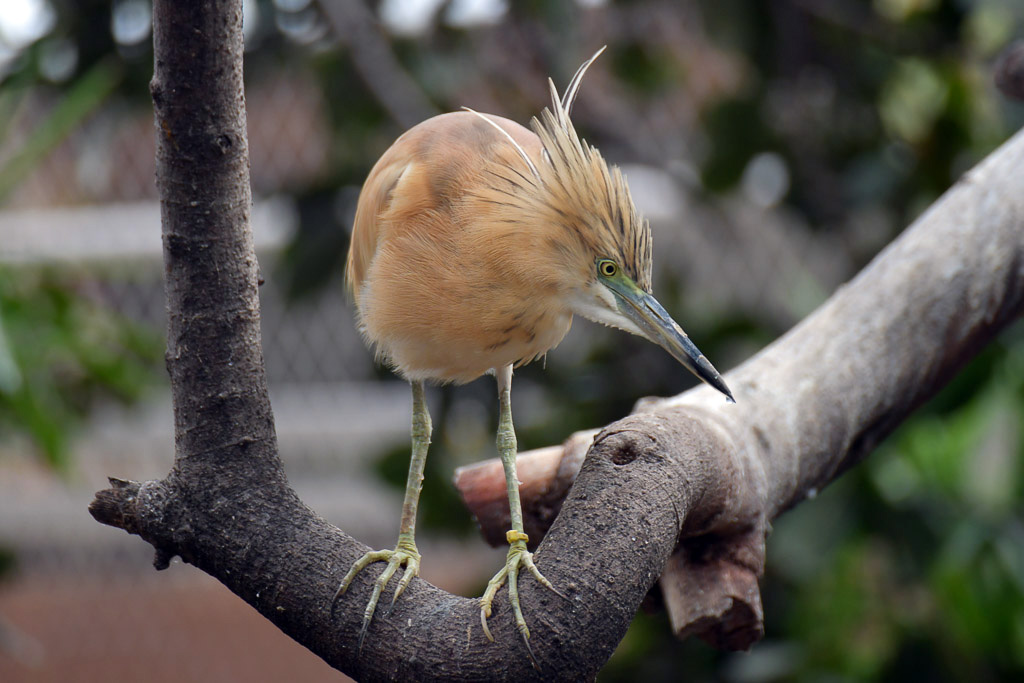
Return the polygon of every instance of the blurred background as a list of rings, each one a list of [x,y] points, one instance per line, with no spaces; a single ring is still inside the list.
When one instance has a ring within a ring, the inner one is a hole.
[[[609,47],[585,78],[574,116],[578,130],[626,172],[635,201],[651,222],[656,244],[655,292],[720,370],[736,365],[792,326],[859,270],[963,173],[1024,124],[1024,110],[993,88],[992,65],[1000,51],[1024,33],[1024,5],[1018,0],[777,0],[773,2],[636,0],[245,0],[246,80],[256,242],[262,270],[263,344],[283,458],[293,486],[316,511],[372,547],[393,546],[408,458],[409,390],[363,348],[340,281],[358,189],[375,160],[403,130],[436,113],[468,106],[525,123],[547,103],[547,76],[562,88],[579,64],[603,44]],[[147,0],[5,0],[0,11],[0,681],[133,680],[343,680],[206,575],[180,562],[157,574],[147,543],[92,521],[85,508],[109,475],[140,480],[165,475],[173,458],[171,407],[163,362],[164,304],[149,81],[152,74],[151,7]],[[767,637],[748,654],[724,654],[697,642],[676,642],[658,609],[640,613],[600,680],[811,681],[1010,681],[1024,678],[1024,325],[1005,332],[867,461],[775,524],[763,586]],[[627,335],[580,321],[547,361],[518,371],[513,401],[521,449],[545,446],[621,417],[643,396],[677,394],[695,381],[662,350]],[[464,595],[478,594],[505,554],[485,547],[450,483],[454,467],[494,456],[497,403],[492,380],[428,394],[436,428],[419,517],[424,579]]]

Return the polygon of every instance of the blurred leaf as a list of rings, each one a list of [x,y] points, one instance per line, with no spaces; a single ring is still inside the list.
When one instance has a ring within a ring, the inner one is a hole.
[[[1013,35],[1014,24],[1012,12],[1008,5],[997,2],[977,2],[970,11],[964,26],[964,42],[971,48],[977,51],[982,57],[989,57],[993,55],[1008,42]]]
[[[612,67],[620,79],[639,92],[649,94],[672,87],[680,81],[682,74],[674,66],[669,56],[650,49],[639,43],[618,46],[612,55]]]
[[[126,402],[136,400],[154,382],[160,367],[162,340],[159,334],[128,321],[97,305],[77,292],[71,275],[44,268],[7,266],[0,268],[0,318],[3,322],[10,362],[21,381],[0,393],[0,424],[28,434],[36,444],[47,463],[58,468],[67,467],[69,435],[100,398],[107,397]]]
[[[879,104],[880,116],[890,134],[913,144],[919,144],[929,135],[947,100],[949,93],[949,86],[934,67],[923,60],[914,58],[900,61],[881,93]]]
[[[709,190],[720,192],[735,186],[754,153],[773,148],[774,142],[763,121],[758,102],[750,99],[735,99],[723,102],[708,113],[706,124],[708,134],[715,142],[712,151],[703,168],[703,181]]]
[[[113,91],[121,79],[120,67],[116,61],[109,59],[97,63],[86,73],[79,77],[44,120],[37,123],[20,149],[7,159],[0,169],[0,203],[46,155],[82,123],[84,119],[94,112]]]
[[[0,581],[11,575],[17,564],[15,555],[13,551],[6,547],[0,545]]]
[[[13,356],[3,322],[3,317],[0,315],[0,393],[11,395],[20,388],[22,382],[22,375]]]
[[[876,12],[890,21],[894,21],[901,22],[906,20],[915,14],[933,9],[939,4],[938,0],[874,0],[872,4]]]

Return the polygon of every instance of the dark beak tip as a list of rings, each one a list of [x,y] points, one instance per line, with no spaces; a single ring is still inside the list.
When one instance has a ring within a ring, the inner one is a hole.
[[[698,376],[704,381],[725,396],[727,403],[736,403],[734,396],[722,377],[706,358],[702,354],[697,357]]]

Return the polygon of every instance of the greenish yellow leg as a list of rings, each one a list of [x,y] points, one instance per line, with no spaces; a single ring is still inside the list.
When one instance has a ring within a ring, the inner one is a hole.
[[[415,543],[415,522],[425,463],[430,442],[432,425],[425,399],[424,383],[420,381],[411,383],[413,395],[412,451],[398,539],[395,550],[370,551],[356,561],[342,580],[334,597],[334,601],[344,594],[357,574],[373,562],[388,562],[386,567],[375,582],[370,599],[366,607],[358,644],[360,650],[382,592],[398,569],[404,565],[406,569],[393,595],[391,608],[411,581],[419,572],[420,556]]]
[[[540,572],[527,548],[528,537],[524,530],[516,466],[517,444],[511,414],[510,399],[511,365],[497,371],[500,412],[497,445],[505,473],[510,509],[511,530],[507,532],[506,537],[510,545],[505,565],[489,582],[481,599],[481,624],[486,637],[493,641],[486,619],[491,615],[493,598],[507,580],[509,589],[509,600],[513,610],[515,622],[529,649],[528,639],[530,634],[520,604],[518,592],[518,571],[524,567],[541,583],[557,594],[561,595]]]

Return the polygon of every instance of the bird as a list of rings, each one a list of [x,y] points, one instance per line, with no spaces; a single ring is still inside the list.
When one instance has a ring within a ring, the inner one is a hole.
[[[605,48],[599,50],[577,70],[561,97],[550,78],[551,105],[531,120],[529,129],[503,117],[465,109],[432,117],[403,133],[373,166],[358,198],[346,268],[346,284],[354,300],[360,333],[379,359],[411,384],[413,409],[411,458],[396,548],[367,552],[352,565],[335,592],[334,603],[346,592],[357,574],[375,562],[388,563],[376,579],[364,612],[358,647],[360,651],[382,592],[401,567],[405,569],[392,595],[391,608],[419,572],[421,558],[415,542],[415,520],[431,432],[425,383],[464,384],[489,373],[497,379],[499,415],[496,443],[505,474],[510,511],[506,565],[490,580],[479,603],[482,633],[493,642],[488,623],[496,594],[506,584],[515,623],[533,663],[529,631],[518,595],[519,572],[525,570],[548,589],[562,595],[543,575],[527,547],[516,470],[517,443],[511,414],[510,391],[513,369],[544,356],[565,337],[575,315],[638,335],[660,346],[692,373],[734,402],[732,394],[719,373],[651,293],[652,242],[649,224],[637,213],[622,171],[579,137],[569,116],[584,74]]]

